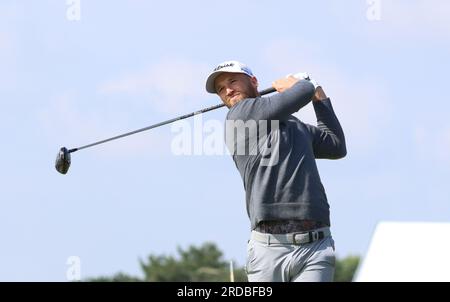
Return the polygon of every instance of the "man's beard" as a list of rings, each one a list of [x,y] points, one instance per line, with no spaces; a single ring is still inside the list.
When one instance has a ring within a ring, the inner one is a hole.
[[[252,98],[256,98],[258,95],[257,91],[253,89],[250,88],[245,91],[236,93],[238,94],[238,99],[233,102],[238,102],[244,100],[242,99]],[[233,100],[233,98],[232,96],[230,99],[230,103],[232,98]]]

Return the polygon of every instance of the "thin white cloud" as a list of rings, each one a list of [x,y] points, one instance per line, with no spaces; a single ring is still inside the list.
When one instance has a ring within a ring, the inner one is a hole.
[[[416,148],[416,153],[420,156],[424,155],[429,146],[427,146],[428,140],[426,127],[422,125],[417,125],[413,130],[412,137],[414,144]]]
[[[450,35],[450,4],[448,1],[436,0],[420,0],[414,1],[399,0],[395,1],[383,1],[384,10],[383,13],[388,18],[388,22],[398,26],[403,31],[407,31],[413,34],[418,32],[423,34],[430,35],[443,34]]]
[[[12,23],[16,21],[17,18],[21,17],[21,4],[16,3],[12,2],[10,3],[4,3],[0,4],[0,55],[5,55],[5,51],[12,52],[14,52],[14,38],[17,36],[16,31],[14,26],[11,26]]]
[[[11,89],[16,83],[17,70],[16,63],[16,58],[15,45],[12,37],[10,33],[0,31],[0,81],[2,84],[0,90],[7,88]],[[3,100],[0,100],[0,104]]]
[[[9,44],[9,42],[5,33],[1,32],[0,33],[0,50],[2,50],[3,52],[3,50],[8,48]]]
[[[445,126],[439,127],[433,126],[433,127],[422,125],[417,125],[413,130],[412,135],[412,139],[415,147],[414,151],[417,158],[427,163],[450,164],[450,124]]]
[[[442,131],[442,136],[438,137],[439,142],[442,146],[442,148],[437,147],[439,159],[440,158],[448,163],[450,163],[450,124],[447,128]]]
[[[430,37],[450,37],[450,4],[448,1],[436,0],[418,0],[414,1],[402,0],[385,1],[381,0],[380,21],[368,21],[367,25],[370,25],[366,29],[370,28],[370,32],[385,37],[414,38],[415,40]]]
[[[405,44],[405,40],[416,44],[418,40],[425,40],[439,38],[446,38],[450,37],[450,2],[442,0],[375,0],[371,1],[361,0],[354,0],[343,3],[342,1],[327,1],[327,3],[325,15],[329,15],[336,25],[341,27],[346,32],[351,32],[363,39],[376,39],[378,44],[378,39],[383,41],[379,43],[387,43],[387,38],[393,43],[400,43]],[[373,18],[375,14],[377,18]]]
[[[43,127],[50,136],[58,138],[62,141],[69,138],[75,142],[83,141],[86,137],[99,136],[105,133],[105,129],[101,125],[100,120],[86,114],[82,114],[76,104],[76,97],[68,93],[67,94],[61,95],[52,100],[47,108],[45,108],[39,112],[39,118],[43,126]]]
[[[285,38],[274,40],[263,50],[263,60],[273,67],[274,73],[281,75],[298,72],[307,72],[322,85],[326,93],[331,99],[336,113],[344,129],[349,146],[353,149],[357,148],[363,151],[369,151],[381,141],[383,132],[388,126],[392,117],[392,108],[385,88],[382,79],[355,77],[350,70],[340,68],[333,63],[320,56],[316,46],[308,41],[301,41],[297,38]],[[312,106],[308,105],[308,107],[300,110],[297,115],[306,122],[316,124],[316,118]]]
[[[0,8],[0,84],[0,91],[5,90],[13,91],[18,89],[19,83],[18,77],[21,69],[18,66],[19,58],[24,52],[19,50],[20,44],[17,42],[24,37],[20,35],[19,27],[16,25],[21,23],[24,19],[25,11],[24,6],[28,4],[22,4],[17,1],[1,1]],[[8,101],[4,99],[0,99],[0,103]]]
[[[98,86],[98,92],[105,94],[132,94],[140,96],[155,109],[161,112],[176,114],[180,114],[185,109],[195,106],[199,109],[203,107],[208,96],[204,89],[204,85],[209,69],[205,64],[174,58],[176,59],[166,59],[142,71],[137,71],[119,76],[115,79],[104,82]]]
[[[77,106],[76,97],[72,94],[68,93],[57,97],[52,101],[48,107],[39,112],[38,118],[41,123],[44,133],[51,142],[55,141],[60,142],[61,146],[65,145],[68,148],[78,147],[127,132],[132,131],[137,129],[130,129],[128,124],[132,119],[132,113],[125,115],[121,113],[114,114],[114,116],[102,117],[82,110]],[[160,131],[154,131],[150,134],[141,133],[115,141],[109,142],[102,146],[108,148],[108,152],[101,151],[101,146],[92,149],[93,154],[99,154],[102,158],[109,157],[119,157],[149,155],[163,155],[170,151],[170,144],[169,127],[163,133]],[[114,119],[114,123],[110,122]]]

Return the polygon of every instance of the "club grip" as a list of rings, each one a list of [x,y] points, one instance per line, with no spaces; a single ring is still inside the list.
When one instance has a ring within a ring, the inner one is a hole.
[[[272,87],[265,89],[260,91],[260,93],[259,91],[260,95],[263,95],[271,93],[276,91],[277,90],[273,87]]]

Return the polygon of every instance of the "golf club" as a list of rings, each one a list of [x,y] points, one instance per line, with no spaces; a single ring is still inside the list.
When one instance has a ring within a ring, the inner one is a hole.
[[[203,113],[223,107],[226,104],[221,104],[210,107],[197,111],[178,117],[165,121],[146,127],[126,133],[119,135],[83,146],[71,149],[67,149],[66,147],[62,147],[59,151],[57,155],[55,163],[55,167],[58,172],[62,174],[66,174],[70,166],[71,162],[71,153],[97,145],[128,136],[151,129],[167,124]],[[259,92],[261,96],[262,95],[268,94],[276,91],[274,87],[270,87]]]

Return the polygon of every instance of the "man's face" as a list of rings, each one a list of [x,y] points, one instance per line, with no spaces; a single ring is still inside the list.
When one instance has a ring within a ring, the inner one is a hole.
[[[258,96],[257,85],[258,87],[257,79],[241,73],[223,73],[217,77],[215,81],[215,86],[216,92],[219,96],[225,105],[229,108],[240,101],[247,98],[253,98]]]

